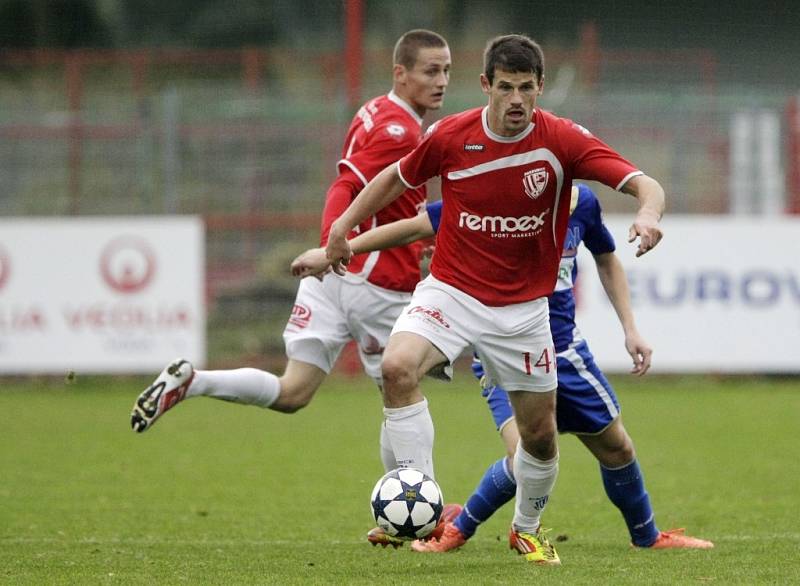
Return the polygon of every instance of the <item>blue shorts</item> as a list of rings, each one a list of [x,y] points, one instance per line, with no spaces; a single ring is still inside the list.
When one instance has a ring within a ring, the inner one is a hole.
[[[619,416],[620,410],[617,398],[610,384],[596,364],[587,344],[583,341],[573,348],[557,353],[557,370],[558,380],[556,410],[557,425],[559,433],[596,434],[601,432]],[[514,416],[507,393],[500,387],[494,386],[482,389],[482,395],[486,398],[498,431]],[[479,359],[475,356],[472,367],[474,374],[480,379],[484,375]]]

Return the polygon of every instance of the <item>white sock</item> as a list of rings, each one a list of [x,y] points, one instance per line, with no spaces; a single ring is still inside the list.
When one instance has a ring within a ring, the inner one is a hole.
[[[386,433],[398,466],[416,468],[434,479],[432,455],[434,438],[434,429],[432,420],[429,413],[427,399],[422,401],[405,407],[397,408],[384,408],[385,424]]]
[[[540,518],[555,483],[558,471],[558,454],[550,460],[544,461],[538,459],[526,452],[519,442],[514,459],[514,472],[517,482],[515,509],[513,524],[515,530],[534,533],[538,530]]]
[[[268,372],[252,368],[242,368],[233,370],[195,371],[195,376],[187,392],[187,397],[200,396],[207,396],[228,401],[267,408],[274,403],[280,393],[280,384],[277,376]]]
[[[385,473],[398,468],[397,462],[387,433],[385,422],[381,422],[380,443],[380,454]]]

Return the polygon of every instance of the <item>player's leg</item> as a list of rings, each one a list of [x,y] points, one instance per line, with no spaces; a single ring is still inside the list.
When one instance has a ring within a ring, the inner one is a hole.
[[[187,397],[204,396],[245,405],[253,405],[285,413],[293,413],[308,405],[328,373],[316,364],[290,358],[287,363],[284,373],[279,377],[272,373],[254,368],[244,368],[229,370],[196,371],[194,379],[187,392]]]
[[[393,377],[387,386],[386,374],[384,370],[383,390],[384,398],[384,419],[381,429],[381,458],[385,468],[396,467],[411,467],[420,469],[433,478],[433,465],[432,458],[434,430],[427,404],[418,387],[418,382],[426,370],[431,368],[445,359],[432,344],[420,336],[406,332],[392,334],[384,353],[384,369],[389,358],[389,372],[403,364],[419,374],[413,378],[418,395],[411,394],[411,398],[420,398],[417,402],[395,407],[388,406],[386,399],[387,387],[391,389],[393,383],[398,384]],[[367,540],[374,545],[400,547],[404,541],[387,535],[380,526],[368,531]],[[445,512],[452,517],[460,512],[460,505],[457,511],[446,508]],[[438,537],[444,529],[443,522]],[[393,354],[395,347],[398,355]]]
[[[509,393],[514,410],[520,437],[514,460],[514,471],[517,481],[517,494],[514,525],[519,531],[536,532],[540,523],[540,518],[556,480],[558,469],[558,456],[555,420],[555,406],[556,394],[554,390],[549,392],[539,392],[517,391]]]
[[[633,445],[621,422],[619,405],[612,387],[595,362],[586,342],[582,342],[575,346],[558,353],[558,371],[559,385],[557,415],[559,429],[563,432],[574,433],[598,460],[604,487],[608,498],[621,511],[634,544],[650,544],[657,538],[658,532],[649,498],[636,459]]]
[[[476,532],[479,525],[486,521],[499,509],[514,498],[516,491],[516,483],[513,471],[513,463],[514,453],[519,440],[519,434],[512,414],[500,431],[502,439],[508,454],[491,464],[457,516],[443,528],[442,536],[435,540],[422,541],[418,540],[412,543],[412,549],[417,552],[442,553],[459,548]]]
[[[644,478],[635,455],[633,442],[623,425],[621,419],[617,418],[613,423],[599,434],[594,436],[578,436],[599,461],[604,488],[609,498],[621,512],[628,528],[632,545],[639,547],[658,549],[675,548],[698,549],[709,549],[714,547],[712,542],[683,534],[683,529],[663,531],[657,529],[649,496],[644,483]]]
[[[308,404],[334,363],[349,337],[346,325],[336,304],[338,284],[335,279],[327,279],[323,282],[313,279],[304,279],[299,288],[294,308],[283,334],[289,360],[284,374],[280,377],[270,372],[252,368],[244,368],[229,370],[195,370],[187,360],[179,359],[169,364],[154,382],[140,394],[135,403],[131,417],[131,425],[136,432],[143,432],[150,428],[158,418],[185,398],[205,396],[246,405],[252,405],[288,413],[294,412]]]
[[[388,345],[393,326],[411,298],[411,294],[387,290],[367,283],[354,283],[344,282],[343,286],[343,310],[347,316],[349,330],[357,348],[364,371],[375,383],[378,389],[382,390],[383,383],[382,379],[381,362],[385,349]],[[381,461],[386,472],[398,468],[385,425],[385,421],[381,421],[379,447]]]
[[[420,389],[419,382],[427,371],[448,360],[432,343],[422,336],[408,332],[399,332],[392,335],[384,354],[382,366],[383,372],[384,424],[387,438],[399,466],[417,468],[434,478],[432,455],[434,436],[434,429],[427,402]]]
[[[510,547],[532,562],[544,564],[560,564],[555,550],[540,529],[540,519],[555,483],[558,471],[558,457],[555,410],[556,402],[556,372],[555,357],[549,325],[547,301],[543,299],[504,308],[494,308],[492,319],[495,330],[484,336],[475,346],[483,361],[488,384],[497,384],[508,391],[520,437],[514,458],[513,470],[517,481],[515,511],[509,539]]]
[[[315,365],[290,359],[283,375],[279,377],[272,373],[254,368],[244,368],[228,370],[194,370],[187,360],[178,360],[168,365],[158,378],[138,398],[132,414],[132,425],[137,432],[145,431],[164,413],[184,398],[204,396],[245,405],[251,405],[286,413],[292,413],[307,405],[326,376],[326,372]]]
[[[514,472],[517,483],[514,517],[509,535],[509,546],[530,561],[539,564],[560,564],[560,559],[541,528],[540,519],[555,484],[558,472],[558,453],[556,437],[555,412],[556,391],[546,392],[515,391],[509,394],[514,409],[520,437],[514,460]]]
[[[187,391],[195,376],[194,368],[189,361],[180,358],[169,363],[153,382],[137,396],[131,414],[130,422],[133,430],[139,433],[143,432],[150,428],[160,416],[180,402],[186,397]]]
[[[659,534],[650,500],[632,443],[619,416],[600,433],[596,435],[577,435],[581,441],[598,460],[604,489],[610,501],[618,508],[624,519],[633,544],[639,546],[648,546],[655,542]]]
[[[317,365],[294,359],[289,359],[284,373],[279,379],[279,392],[274,402],[269,405],[270,409],[284,413],[293,413],[308,405],[329,372]]]
[[[558,460],[555,407],[556,403],[556,361],[549,326],[547,301],[543,300],[494,309],[492,319],[496,332],[486,333],[476,345],[476,351],[481,356],[487,384],[500,386],[508,391],[520,437],[520,441],[515,453],[514,470],[517,481],[517,494],[514,524],[517,529],[526,532],[537,532],[541,515],[557,476]]]
[[[136,432],[143,432],[150,428],[160,416],[184,399],[202,395],[233,402],[264,407],[269,407],[275,402],[280,390],[278,377],[271,373],[252,368],[245,368],[222,371],[196,371],[188,360],[178,359],[169,364],[151,385],[142,392],[135,402],[131,417],[131,425]]]
[[[632,544],[641,547],[690,547],[705,548],[714,544],[670,532],[660,532],[656,525],[653,510],[635,452],[634,444],[622,423],[618,401],[612,387],[595,362],[587,344],[585,342],[558,354],[559,386],[557,412],[558,426],[561,431],[574,433],[598,460],[604,488],[609,499],[620,510],[630,534]]]
[[[417,468],[434,478],[434,470],[432,458],[434,430],[427,403],[418,384],[425,373],[450,378],[447,368],[468,345],[466,325],[470,323],[469,310],[465,305],[469,300],[460,299],[469,297],[429,276],[418,285],[410,302],[395,323],[382,360],[384,415],[387,436],[399,466]]]

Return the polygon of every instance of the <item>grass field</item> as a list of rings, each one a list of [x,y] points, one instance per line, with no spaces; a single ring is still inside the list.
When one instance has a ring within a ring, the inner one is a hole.
[[[615,377],[628,429],[634,437],[660,528],[686,527],[688,532],[717,542],[712,551],[632,551],[621,517],[605,497],[595,462],[573,437],[561,438],[561,473],[544,521],[560,537],[561,568],[533,568],[507,550],[506,533],[513,510],[510,504],[493,517],[461,551],[437,556],[369,547],[362,537],[371,526],[367,499],[374,482],[382,473],[376,447],[380,413],[379,397],[365,379],[331,379],[308,409],[291,416],[204,399],[190,400],[165,416],[151,431],[139,436],[129,430],[128,415],[134,396],[148,380],[84,378],[68,384],[57,381],[0,381],[0,411],[4,416],[0,445],[0,583],[17,584],[465,584],[548,583],[585,584],[800,584],[800,379],[653,378],[643,381]],[[437,430],[437,476],[448,502],[462,502],[502,448],[473,380],[461,373],[453,384],[425,384]]]

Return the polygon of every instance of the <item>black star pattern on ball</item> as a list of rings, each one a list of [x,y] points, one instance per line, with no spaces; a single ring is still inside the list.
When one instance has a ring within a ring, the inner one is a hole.
[[[381,499],[380,490],[372,504],[376,518],[380,516],[387,520],[398,532],[397,537],[413,539],[417,537],[417,532],[440,516],[443,506],[442,502],[431,502],[426,499],[421,491],[423,483],[431,481],[424,477],[417,484],[410,484],[404,481],[399,474],[393,474],[389,477],[395,478],[400,482],[401,490],[396,496],[388,500]],[[400,524],[390,518],[385,512],[386,507],[394,502],[405,502],[407,509],[404,523]],[[428,504],[432,510],[432,514],[423,523],[415,525],[411,513],[417,504]]]

